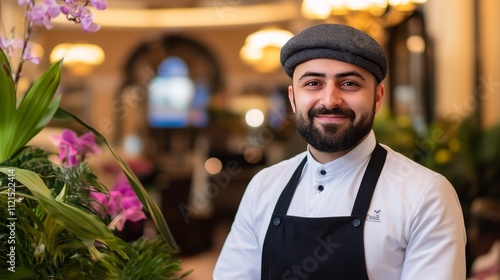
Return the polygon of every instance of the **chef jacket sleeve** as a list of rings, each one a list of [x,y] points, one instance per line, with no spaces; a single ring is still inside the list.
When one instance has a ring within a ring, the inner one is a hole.
[[[406,231],[407,245],[401,279],[407,280],[414,279],[439,279],[462,280],[466,279],[466,268],[465,255],[466,235],[462,210],[456,193],[452,185],[442,175],[436,175],[432,180],[428,188],[419,199]]]
[[[227,280],[236,279],[240,280],[253,279],[260,279],[261,263],[261,251],[255,231],[250,204],[250,184],[242,199],[229,234],[225,242],[218,259],[215,267],[213,276],[214,280]]]

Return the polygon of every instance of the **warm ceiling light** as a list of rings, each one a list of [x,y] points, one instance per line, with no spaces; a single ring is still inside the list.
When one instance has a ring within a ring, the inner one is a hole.
[[[387,27],[393,26],[398,24],[408,17],[416,9],[418,4],[423,4],[428,0],[303,0],[301,10],[302,14],[305,18],[325,20],[331,16],[336,17],[345,23],[368,33],[377,39],[380,39],[380,30]]]
[[[247,63],[252,66],[257,70],[261,72],[271,72],[277,69],[280,65],[279,56],[281,47],[294,35],[289,31],[273,28],[269,28],[267,29],[261,30],[251,34],[246,38],[245,44],[240,51],[240,57]]]
[[[72,70],[74,74],[81,75],[85,75],[90,71],[93,66],[99,65],[103,62],[105,57],[104,52],[100,46],[92,44],[74,44],[64,43],[56,46],[52,51],[50,55],[50,60],[52,63],[61,59],[63,59],[63,65],[68,67]]]
[[[304,17],[311,19],[325,19],[329,17],[331,13],[331,5],[328,1],[324,0],[316,1],[312,1],[304,0],[302,4],[301,11]],[[341,5],[344,3],[339,3],[337,4]],[[344,1],[339,1],[342,2]]]
[[[375,15],[380,13],[382,11],[386,11],[390,9],[394,9],[402,11],[412,11],[416,8],[416,4],[424,4],[428,0],[304,0],[302,3],[302,13],[306,18],[313,19],[324,19],[331,15],[342,14],[353,11],[364,11],[372,13]]]
[[[104,52],[100,46],[92,44],[74,44],[64,43],[56,46],[52,51],[50,56],[50,60],[52,63],[60,59],[64,59],[63,64],[68,65],[79,63],[94,65],[100,65],[104,60]]]

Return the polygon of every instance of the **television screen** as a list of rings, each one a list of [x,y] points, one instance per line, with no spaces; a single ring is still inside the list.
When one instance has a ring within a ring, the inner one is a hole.
[[[150,126],[158,128],[178,128],[190,126],[201,127],[205,126],[209,122],[205,108],[209,101],[208,90],[201,84],[197,84],[188,77],[188,68],[185,62],[181,59],[177,57],[168,57],[160,64],[157,76],[153,78],[149,85],[148,114],[148,119]]]

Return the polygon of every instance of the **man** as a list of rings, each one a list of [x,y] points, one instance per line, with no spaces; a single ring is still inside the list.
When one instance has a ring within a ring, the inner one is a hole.
[[[385,92],[382,82],[387,72],[387,61],[381,46],[369,36],[351,27],[333,24],[320,24],[302,31],[287,42],[281,50],[281,62],[286,72],[292,79],[288,92],[290,102],[296,116],[297,130],[308,143],[307,151],[260,171],[251,181],[240,204],[239,210],[215,267],[214,276],[215,280],[246,279],[280,280],[285,279],[373,279],[387,280],[396,279],[465,279],[465,249],[466,237],[461,208],[454,188],[444,177],[420,165],[385,146],[378,144],[372,129],[374,115],[379,111]]]

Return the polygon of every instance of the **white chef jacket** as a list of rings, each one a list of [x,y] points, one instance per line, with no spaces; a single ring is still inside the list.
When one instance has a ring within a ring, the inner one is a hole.
[[[364,231],[365,260],[369,279],[376,280],[406,279],[411,280],[436,279],[440,280],[453,279],[462,280],[466,278],[465,248],[466,236],[462,210],[454,188],[444,176],[424,167],[383,145],[388,152],[386,161],[375,189],[367,216]],[[325,164],[315,161],[309,152],[305,152],[260,171],[250,182],[242,199],[234,221],[216,264],[213,276],[215,280],[227,280],[260,279],[262,248],[273,210],[282,191],[302,159],[307,155],[307,162],[289,208],[287,215],[306,217],[350,216],[362,178],[376,143],[373,130],[365,140],[344,156]],[[319,185],[324,187],[323,192],[318,190]]]

